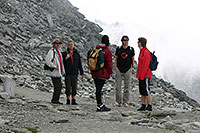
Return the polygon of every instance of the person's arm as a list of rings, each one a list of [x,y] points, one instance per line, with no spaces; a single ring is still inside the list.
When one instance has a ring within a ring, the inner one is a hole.
[[[55,51],[54,52],[52,48],[51,51],[50,49],[46,57],[45,61],[48,66],[52,68],[56,68],[57,70],[57,65],[53,63],[55,62],[52,62],[52,61],[54,57],[54,61],[56,57],[54,56],[57,56],[53,54],[56,54]]]
[[[66,61],[65,60],[67,54],[64,50],[64,52],[62,52],[62,57],[63,63],[65,66]]]
[[[79,57],[79,66],[81,78],[83,81],[84,77],[84,73],[81,60]]]
[[[78,67],[80,71],[80,75],[85,75],[84,74],[84,73],[81,60],[80,58],[80,54],[79,57],[79,62]],[[82,76],[82,77],[83,77],[84,76]]]
[[[115,54],[115,68],[116,70],[118,66],[117,65],[117,61],[118,57],[119,47],[117,47]]]
[[[64,52],[63,53],[63,61],[68,59],[70,56],[70,55],[67,50]]]
[[[133,69],[134,65],[134,60],[135,52],[133,47],[131,47],[132,53],[132,58],[131,69]]]
[[[132,60],[131,69],[132,70],[134,66],[134,56],[132,56]]]
[[[109,51],[107,58],[107,71],[110,76],[112,73],[113,64],[112,61],[112,54],[110,50]]]
[[[117,60],[118,56],[115,56],[115,69],[117,69]]]

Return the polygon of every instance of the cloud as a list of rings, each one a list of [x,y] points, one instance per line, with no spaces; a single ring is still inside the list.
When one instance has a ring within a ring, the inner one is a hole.
[[[185,65],[187,68],[192,66],[195,68],[200,67],[200,63],[198,62],[200,55],[199,51],[200,47],[198,40],[200,33],[200,20],[199,15],[200,9],[198,6],[198,0],[170,0],[166,1],[160,0],[121,0],[118,1],[114,0],[75,0],[70,0],[75,6],[79,7],[81,12],[91,21],[100,20],[108,24],[112,25],[112,23],[117,22],[125,24],[122,27],[113,29],[120,34],[120,32],[124,34],[128,34],[131,36],[130,41],[134,46],[138,36],[145,36],[148,40],[149,46],[155,45],[151,48],[156,50],[165,64],[169,62],[178,63],[177,65]],[[117,40],[113,33],[112,37]],[[104,29],[105,34],[107,29]]]

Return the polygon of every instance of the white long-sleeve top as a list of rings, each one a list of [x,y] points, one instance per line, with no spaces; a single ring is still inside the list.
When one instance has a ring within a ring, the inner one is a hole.
[[[46,70],[46,75],[52,77],[61,77],[65,74],[64,65],[63,63],[62,72],[61,74],[61,68],[60,64],[59,57],[55,49],[52,47],[48,52],[46,56],[45,63],[46,61],[46,64],[50,67],[54,67],[52,68],[58,67],[59,69],[60,70],[55,70],[51,72],[50,70]],[[63,61],[63,59],[62,54],[60,49],[57,50],[60,52],[60,53],[62,61]],[[54,56],[55,53],[55,58]],[[52,61],[53,58],[53,63]]]

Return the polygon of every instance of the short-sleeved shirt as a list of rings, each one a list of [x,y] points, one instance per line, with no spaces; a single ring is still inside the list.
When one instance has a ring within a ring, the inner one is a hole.
[[[125,73],[126,72],[131,68],[132,62],[132,58],[135,54],[134,48],[129,46],[125,49],[124,50],[123,46],[119,47],[117,47],[115,55],[117,56],[117,67],[121,73]]]

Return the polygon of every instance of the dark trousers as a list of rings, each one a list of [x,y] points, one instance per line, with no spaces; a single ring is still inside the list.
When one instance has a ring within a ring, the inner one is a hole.
[[[150,79],[149,78],[145,78],[144,80],[139,79],[139,91],[141,95],[145,96],[149,96],[151,92],[150,91],[150,86],[149,88],[150,83]]]
[[[102,90],[104,83],[105,85],[105,80],[96,78],[94,78],[94,81],[96,89],[96,96],[97,104],[102,104]]]
[[[77,80],[78,76],[79,75],[69,75],[65,76],[65,82],[66,88],[66,92],[65,92],[68,97],[71,93],[73,97],[74,96],[77,94],[77,82],[78,78]]]
[[[60,97],[62,87],[61,78],[51,78],[53,83],[54,89],[53,96],[51,101],[54,102],[58,102]]]

